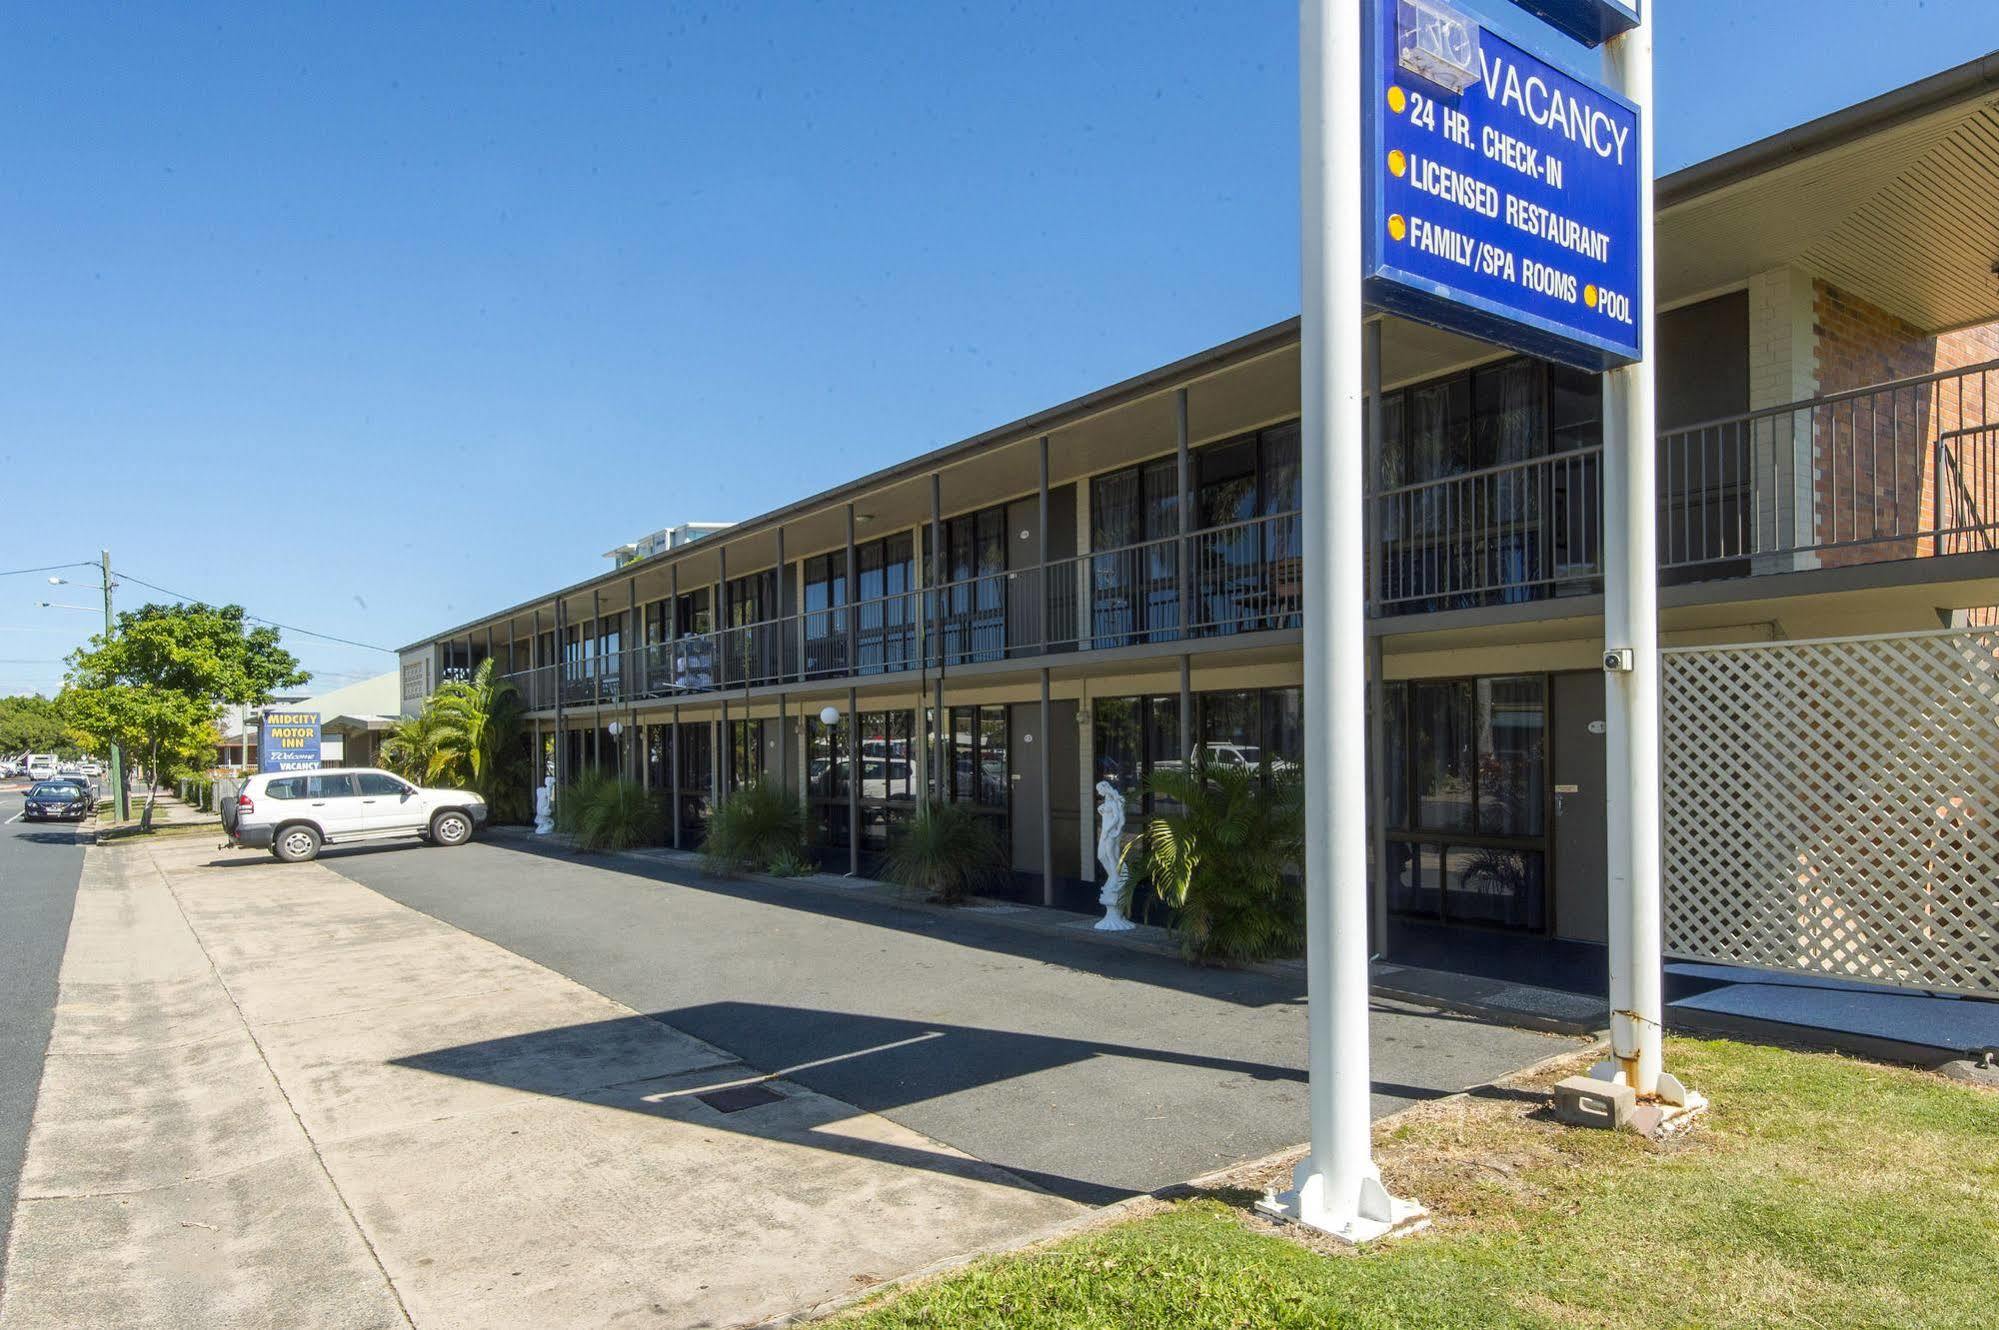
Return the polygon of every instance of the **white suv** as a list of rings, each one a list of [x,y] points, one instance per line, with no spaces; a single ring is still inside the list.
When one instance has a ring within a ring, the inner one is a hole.
[[[224,826],[233,845],[269,849],[280,861],[302,862],[314,859],[322,845],[416,836],[439,845],[456,846],[467,842],[488,817],[484,798],[470,791],[418,787],[382,770],[341,768],[251,775],[237,797],[223,805]]]

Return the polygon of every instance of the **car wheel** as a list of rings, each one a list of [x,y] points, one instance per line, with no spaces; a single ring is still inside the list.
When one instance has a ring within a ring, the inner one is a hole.
[[[430,830],[431,839],[437,844],[448,847],[462,845],[471,838],[472,824],[468,816],[461,812],[445,811],[434,817]]]
[[[280,860],[290,863],[306,862],[315,858],[321,846],[321,836],[312,828],[301,824],[283,829],[274,843],[273,851]]]

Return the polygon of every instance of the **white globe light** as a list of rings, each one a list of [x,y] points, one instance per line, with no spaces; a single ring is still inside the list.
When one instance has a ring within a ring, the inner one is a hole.
[[[824,725],[831,726],[837,724],[840,718],[839,709],[830,705],[823,708],[819,714],[819,718]]]

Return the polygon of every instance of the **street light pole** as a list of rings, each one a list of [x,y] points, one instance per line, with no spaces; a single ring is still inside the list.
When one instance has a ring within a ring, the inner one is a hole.
[[[121,822],[129,817],[128,795],[125,787],[121,747],[115,741],[110,745],[109,757],[115,816]],[[100,550],[100,564],[102,584],[105,639],[109,642],[115,630],[113,606],[113,583],[109,550]]]
[[[1304,641],[1307,951],[1311,1149],[1294,1173],[1294,1190],[1265,1199],[1264,1210],[1357,1243],[1382,1236],[1422,1216],[1421,1207],[1389,1197],[1371,1156],[1366,781],[1366,679],[1363,493],[1361,6],[1353,0],[1301,0],[1302,520],[1304,543]]]

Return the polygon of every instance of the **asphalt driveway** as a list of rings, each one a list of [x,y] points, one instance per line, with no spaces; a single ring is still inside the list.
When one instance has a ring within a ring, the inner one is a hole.
[[[455,850],[388,845],[327,852],[321,864],[401,903],[486,939],[769,1072],[874,1113],[1073,1200],[1099,1204],[1283,1149],[1307,1137],[1303,980],[1185,966],[1176,959],[1016,929],[974,911],[940,915],[807,888],[710,879],[686,868],[621,858],[588,858],[492,839]],[[1481,1083],[1573,1046],[1573,1042],[1421,1007],[1377,1000],[1373,1018],[1376,1115]],[[577,1032],[553,1028],[537,1036],[557,1045]]]

